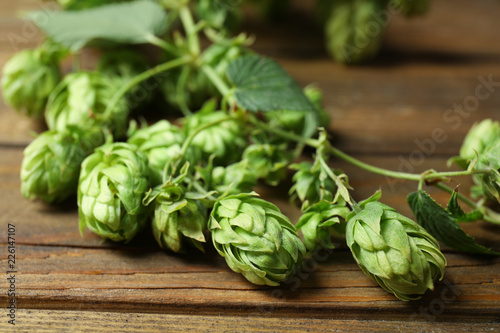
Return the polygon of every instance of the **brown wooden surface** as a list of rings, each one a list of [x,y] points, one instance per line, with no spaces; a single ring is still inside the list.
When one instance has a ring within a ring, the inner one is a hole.
[[[420,301],[405,303],[384,292],[360,271],[344,245],[322,257],[293,283],[277,288],[255,286],[228,269],[223,260],[210,248],[205,254],[173,255],[162,252],[147,231],[129,245],[102,243],[98,237],[87,232],[81,237],[78,231],[75,204],[60,208],[24,200],[19,193],[19,171],[23,149],[31,140],[30,131],[43,131],[43,126],[19,115],[0,102],[0,272],[6,270],[7,244],[7,223],[16,224],[18,309],[15,328],[21,331],[102,331],[145,332],[183,330],[202,331],[344,331],[489,331],[500,331],[500,258],[464,255],[443,247],[448,263],[445,280]],[[394,16],[386,36],[384,52],[372,65],[345,67],[332,63],[325,54],[321,37],[305,16],[296,13],[294,19],[275,28],[252,19],[245,28],[257,36],[255,49],[276,59],[303,85],[314,82],[325,92],[325,105],[332,116],[331,130],[334,134],[334,142],[342,149],[370,163],[393,169],[446,169],[446,158],[457,153],[464,135],[473,122],[488,117],[500,119],[500,87],[458,123],[447,121],[443,116],[447,110],[474,94],[480,75],[500,82],[500,45],[498,41],[500,1],[492,0],[435,0],[431,13],[423,19],[407,20]],[[404,197],[417,186],[409,182],[392,182],[335,160],[335,167],[343,168],[349,175],[357,198],[367,197],[381,186],[384,193],[383,201],[411,217]],[[21,10],[40,8],[36,0],[19,0],[0,2],[0,67],[15,51],[10,37],[27,31],[26,23],[15,16]],[[464,226],[480,243],[500,249],[500,227],[479,223]],[[447,139],[435,145],[423,160],[415,160],[420,150],[417,140],[430,140],[434,129],[443,129]],[[299,211],[289,207],[284,192],[263,188],[263,194],[283,208],[295,222]],[[0,279],[0,306],[4,309],[8,302],[6,276]],[[21,48],[36,46],[42,35],[34,33]],[[6,310],[1,310],[0,330],[13,329],[7,323]],[[428,189],[443,203],[448,195]],[[295,1],[297,6],[308,6],[311,1]],[[468,179],[458,179],[463,188],[469,184]],[[401,161],[413,161],[413,166]]]

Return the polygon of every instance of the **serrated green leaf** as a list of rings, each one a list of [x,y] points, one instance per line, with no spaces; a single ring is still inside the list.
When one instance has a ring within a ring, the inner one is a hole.
[[[435,201],[422,189],[408,195],[407,200],[416,218],[418,223],[437,239],[447,245],[455,249],[471,253],[495,255],[500,255],[500,253],[487,248],[480,245],[475,242],[474,238],[465,233],[458,224],[456,220],[447,210],[442,207]]]
[[[72,50],[76,51],[95,40],[103,40],[121,43],[132,44],[146,43],[150,40],[151,36],[164,34],[168,26],[167,13],[157,2],[143,0],[126,3],[118,3],[80,11],[59,11],[49,13],[50,19],[37,22],[35,19],[41,12],[28,13],[28,18],[33,19],[48,37]]]
[[[453,217],[457,222],[473,222],[483,218],[483,214],[480,211],[476,210],[468,214],[464,212],[458,203],[458,190],[456,189],[452,194],[448,203],[447,208],[448,211]]]
[[[294,79],[277,63],[274,60],[257,55],[253,54],[237,58],[230,63],[227,69],[226,73],[229,80],[236,88],[234,93],[238,105],[250,111],[272,111],[279,110],[302,111],[309,111],[315,114],[315,108],[310,102]]]

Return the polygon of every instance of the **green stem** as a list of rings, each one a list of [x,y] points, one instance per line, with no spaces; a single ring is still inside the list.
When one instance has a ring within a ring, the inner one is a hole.
[[[451,177],[468,176],[476,174],[482,174],[489,173],[490,169],[480,169],[468,171],[469,170],[463,171],[437,172],[430,170],[424,172],[420,174],[400,172],[385,169],[370,165],[355,158],[345,153],[334,147],[330,147],[330,151],[334,156],[338,157],[347,162],[367,171],[377,174],[393,178],[395,178],[415,181],[430,180]]]
[[[184,27],[187,38],[188,44],[189,49],[193,56],[197,57],[200,53],[200,44],[198,36],[198,32],[195,25],[194,21],[189,8],[187,4],[180,8],[179,13],[180,18],[182,23]]]
[[[314,148],[318,148],[319,144],[318,140],[303,137],[292,132],[285,131],[278,128],[274,128],[263,122],[258,120],[257,118],[250,118],[251,122],[256,126],[269,132],[280,136],[286,139],[300,143],[310,146]]]
[[[147,38],[149,42],[150,43],[163,49],[171,54],[175,56],[179,56],[179,49],[174,45],[170,43],[163,39],[159,38],[156,36],[151,34]]]
[[[185,88],[187,86],[187,82],[191,70],[192,69],[188,66],[182,68],[176,87],[177,99],[178,104],[181,111],[185,117],[191,115],[192,113],[188,106],[187,107]]]
[[[213,69],[213,68],[206,64],[201,66],[202,71],[207,77],[215,86],[219,91],[223,97],[229,96],[231,90],[226,84]]]
[[[192,60],[190,56],[184,56],[161,64],[154,67],[134,77],[130,80],[125,85],[121,86],[119,90],[114,94],[111,100],[108,104],[104,113],[105,115],[109,115],[113,109],[122,97],[133,88],[137,85],[143,81],[156,75],[160,73],[191,62]]]

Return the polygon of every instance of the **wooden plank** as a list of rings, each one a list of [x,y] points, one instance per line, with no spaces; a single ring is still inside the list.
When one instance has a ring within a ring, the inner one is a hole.
[[[189,331],[202,332],[225,331],[288,332],[319,331],[324,332],[332,331],[339,332],[345,332],[353,330],[367,332],[389,332],[410,330],[414,332],[490,332],[499,330],[500,324],[476,323],[429,323],[396,321],[390,322],[378,320],[365,321],[345,320],[334,318],[326,320],[313,318],[306,318],[298,320],[294,318],[264,318],[252,316],[204,316],[196,314],[188,315],[155,314],[143,313],[92,312],[82,311],[26,310],[19,310],[19,324],[14,328],[25,331],[52,332],[157,332],[182,332]],[[2,323],[0,327],[7,329],[11,328]]]

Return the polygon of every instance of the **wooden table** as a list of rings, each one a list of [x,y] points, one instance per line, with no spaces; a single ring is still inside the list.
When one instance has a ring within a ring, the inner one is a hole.
[[[255,286],[231,271],[211,248],[205,254],[175,255],[162,252],[147,231],[129,245],[104,242],[89,232],[79,236],[76,207],[51,207],[39,202],[29,202],[21,197],[19,175],[23,149],[32,139],[30,131],[43,131],[43,126],[19,115],[0,102],[0,243],[1,271],[7,271],[7,223],[16,226],[17,273],[16,277],[17,307],[15,328],[7,323],[7,274],[2,274],[0,288],[1,311],[0,326],[2,331],[14,328],[20,331],[102,331],[143,332],[185,330],[204,331],[300,331],[304,330],[339,331],[353,329],[357,331],[500,331],[500,258],[465,255],[443,247],[448,262],[445,279],[419,301],[405,303],[386,293],[360,271],[345,246],[341,244],[335,251],[312,261],[293,283],[277,288]],[[473,122],[489,117],[500,119],[500,86],[496,85],[488,98],[461,115],[450,118],[449,109],[472,100],[482,77],[500,82],[499,0],[436,0],[430,14],[422,19],[406,20],[394,15],[386,35],[384,52],[371,66],[345,67],[331,62],[324,52],[322,39],[308,18],[297,12],[291,20],[274,27],[251,18],[244,29],[258,36],[254,49],[275,58],[303,85],[314,82],[325,92],[325,105],[332,117],[330,129],[334,134],[334,143],[340,148],[367,162],[388,168],[419,172],[431,168],[445,170],[447,158],[458,152],[462,139]],[[23,48],[36,46],[42,36],[15,15],[21,10],[40,8],[36,0],[18,0],[0,2],[0,67],[14,53],[16,45]],[[405,199],[407,194],[416,189],[416,183],[391,181],[334,160],[332,165],[346,170],[355,189],[355,198],[362,199],[381,187],[384,194],[382,201],[411,217]],[[463,227],[483,245],[500,247],[500,227],[479,223]],[[292,219],[297,220],[298,210],[289,208],[286,196],[275,190],[264,188],[264,195],[289,212]],[[440,131],[447,137],[440,142],[432,139],[433,131]],[[430,189],[443,204],[448,196]],[[11,42],[14,36],[24,36],[21,46]],[[311,1],[295,1],[297,6],[309,6]],[[471,183],[466,179],[458,179],[464,189]]]

